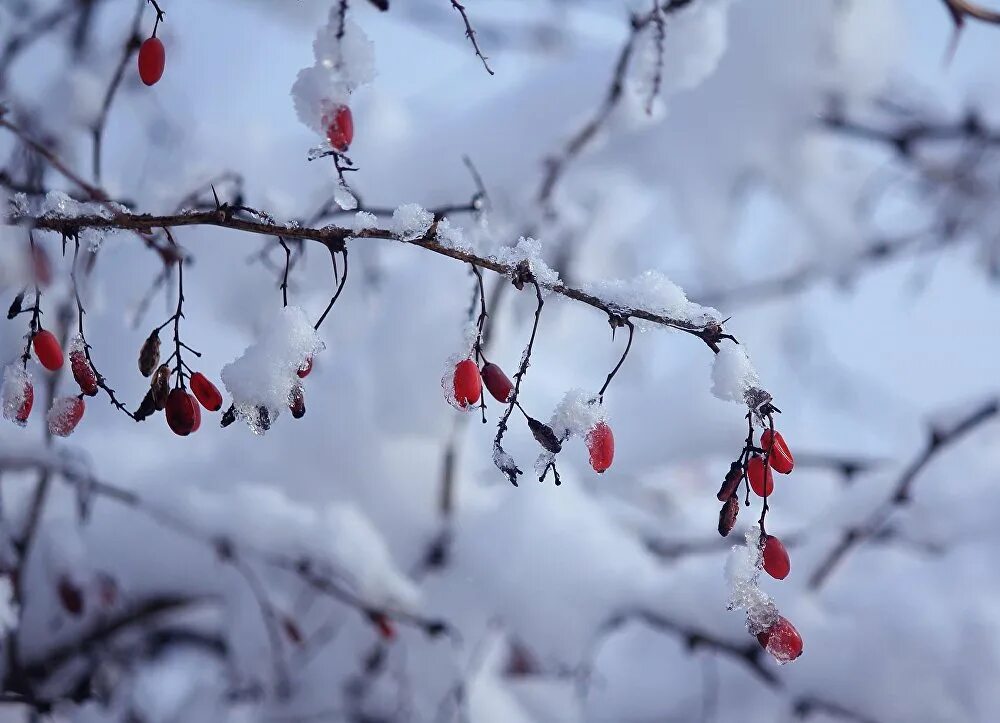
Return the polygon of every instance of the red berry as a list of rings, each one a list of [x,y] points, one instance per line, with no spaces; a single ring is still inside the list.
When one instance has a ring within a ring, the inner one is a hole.
[[[193,432],[200,421],[200,413],[196,399],[183,389],[174,389],[168,394],[165,410],[165,414],[168,425],[173,432],[180,436],[186,436]]]
[[[312,370],[313,366],[313,358],[311,355],[306,357],[305,361],[302,364],[297,370],[297,374],[299,378],[304,378],[308,376]]]
[[[292,414],[293,418],[298,419],[302,418],[306,412],[303,389],[301,385],[298,384],[292,389],[289,400],[289,407]]]
[[[195,372],[191,376],[190,380],[191,390],[196,398],[205,409],[212,412],[217,411],[221,408],[223,401],[222,396],[217,388],[209,379],[199,372]]]
[[[63,352],[57,339],[49,330],[41,330],[34,335],[33,340],[33,345],[36,356],[43,367],[50,371],[54,371],[60,369],[64,362]]]
[[[789,449],[782,436],[779,432],[773,432],[773,445],[772,442],[772,432],[768,429],[761,434],[761,446],[766,452],[770,449],[770,454],[768,458],[769,465],[777,472],[783,474],[787,474],[792,471],[794,464],[794,459]]]
[[[195,418],[194,419],[194,424],[191,430],[191,433],[197,432],[200,427],[201,423],[201,407],[197,402],[197,398],[193,395],[189,395],[192,400]]]
[[[34,395],[30,375],[19,365],[11,365],[5,369],[3,377],[3,384],[0,390],[2,394],[2,412],[4,417],[12,421],[23,428],[26,424],[32,408]]]
[[[78,397],[62,397],[54,401],[47,417],[48,430],[53,436],[67,437],[74,431],[84,415],[85,407],[83,399]]]
[[[763,546],[763,569],[772,577],[779,580],[783,580],[790,573],[790,560],[786,549],[782,542],[776,537],[768,535]]]
[[[156,84],[162,77],[165,65],[165,48],[162,42],[156,37],[150,37],[141,44],[138,55],[138,68],[140,77],[143,83],[149,86]]]
[[[751,489],[760,497],[771,496],[774,487],[773,476],[771,469],[765,467],[764,462],[762,457],[758,455],[753,455],[749,460],[747,464],[747,475]]]
[[[27,381],[23,391],[23,401],[18,409],[15,417],[15,421],[22,424],[26,423],[31,411],[33,404],[33,386],[30,381]]]
[[[456,365],[454,375],[454,390],[455,398],[460,407],[464,408],[477,403],[481,397],[482,380],[476,364],[469,358],[461,361]]]
[[[75,616],[83,615],[84,603],[83,591],[68,576],[64,575],[59,578],[57,585],[57,594],[64,609],[71,614]]]
[[[761,646],[767,650],[779,663],[787,663],[799,657],[803,651],[803,642],[801,636],[792,624],[784,616],[779,616],[777,621],[768,629],[758,634],[757,638]]]
[[[502,403],[508,402],[511,394],[513,391],[514,385],[498,365],[492,363],[488,363],[483,366],[481,372],[482,380],[490,394],[498,401]]]
[[[339,105],[333,110],[331,115],[325,116],[324,121],[327,125],[327,138],[334,149],[341,152],[347,151],[353,139],[353,118],[350,108],[345,105]]]
[[[89,396],[95,396],[98,392],[98,387],[96,375],[93,369],[88,361],[84,352],[79,349],[73,349],[69,354],[73,376],[83,393]]]
[[[611,466],[614,456],[614,437],[611,429],[605,422],[600,421],[587,433],[586,442],[590,455],[590,463],[593,469],[599,473],[603,473]]]

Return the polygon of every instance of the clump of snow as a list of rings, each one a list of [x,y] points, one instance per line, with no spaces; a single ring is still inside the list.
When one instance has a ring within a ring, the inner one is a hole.
[[[759,377],[742,346],[734,344],[726,344],[721,347],[719,353],[715,355],[712,371],[712,394],[720,400],[743,403],[746,398],[746,393],[759,382]]]
[[[309,322],[305,313],[300,307],[285,307],[269,317],[262,326],[258,337],[239,358],[223,367],[221,377],[233,401],[236,410],[256,435],[267,431],[260,423],[259,407],[267,409],[270,420],[274,420],[282,409],[286,408],[293,388],[298,380],[297,371],[307,357],[314,356],[324,349],[325,345]]]
[[[716,309],[691,302],[680,287],[660,272],[653,270],[648,270],[630,280],[609,280],[589,283],[584,285],[583,290],[609,303],[613,309],[626,313],[632,309],[641,309],[662,316],[699,326],[703,326],[713,322],[719,322],[721,315]],[[636,319],[635,324],[641,331],[658,326],[654,323]]]
[[[361,85],[372,81],[375,77],[374,46],[359,25],[349,18],[344,20],[342,37],[338,38],[341,24],[338,2],[331,9],[328,22],[318,30],[313,46],[315,61],[313,65],[300,71],[293,85],[291,92],[296,112],[300,121],[312,130],[325,135],[330,115],[339,106],[348,104],[352,93]]]
[[[560,440],[572,437],[583,437],[601,421],[606,420],[606,410],[596,396],[581,389],[572,389],[566,393],[555,409],[549,422],[549,426]]]
[[[726,563],[725,572],[729,588],[728,610],[745,610],[747,617],[747,628],[751,635],[756,635],[768,629],[777,621],[779,614],[773,599],[759,587],[759,579],[763,564],[763,558],[760,540],[761,529],[756,525],[752,525],[746,531],[745,546],[733,545]]]
[[[348,187],[342,183],[339,183],[335,186],[333,194],[334,200],[339,207],[347,212],[357,208],[357,200]]]
[[[438,223],[436,229],[436,239],[438,243],[447,248],[469,252],[474,251],[472,247],[466,240],[464,231],[461,227],[453,226],[448,218],[442,218]]]
[[[359,211],[354,216],[351,223],[351,227],[353,231],[358,232],[365,230],[373,229],[378,226],[378,218],[372,213],[364,211]]]
[[[433,222],[433,214],[416,204],[411,203],[403,205],[395,209],[388,228],[400,238],[406,240],[413,240],[423,235],[430,227]]]
[[[522,263],[526,263],[533,276],[543,290],[543,295],[547,295],[548,291],[560,283],[558,272],[550,268],[542,259],[542,244],[534,238],[522,236],[515,247],[500,247],[492,259],[510,268],[512,277],[516,268]]]
[[[31,375],[23,367],[16,364],[9,364],[4,371],[3,384],[0,390],[0,399],[2,399],[3,417],[22,427],[26,425],[26,421],[18,421],[17,416],[20,409],[25,400],[31,380]]]
[[[89,215],[93,210],[89,208],[89,204],[83,203],[72,198],[62,191],[54,190],[47,193],[41,204],[40,213],[43,216],[71,217],[85,215]]]

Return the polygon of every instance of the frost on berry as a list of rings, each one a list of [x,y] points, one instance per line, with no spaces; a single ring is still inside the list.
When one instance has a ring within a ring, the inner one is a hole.
[[[69,349],[69,355],[71,366],[71,370],[75,380],[83,393],[89,396],[95,396],[98,392],[98,385],[96,375],[86,355],[86,344],[81,334],[76,334],[71,341]]]
[[[751,635],[758,635],[772,626],[777,620],[779,616],[777,608],[772,598],[759,587],[759,579],[762,569],[763,561],[760,543],[760,528],[752,524],[746,531],[745,546],[733,545],[727,561],[725,570],[729,588],[728,610],[745,610],[747,618],[747,628]]]
[[[1,393],[4,417],[21,427],[25,426],[33,401],[33,390],[30,373],[20,366],[12,364],[5,368]]]
[[[46,418],[49,432],[54,436],[67,437],[72,434],[84,415],[85,407],[84,401],[77,397],[61,397],[54,400]]]
[[[327,23],[318,30],[313,46],[314,64],[300,71],[291,89],[291,93],[297,115],[302,123],[324,137],[327,132],[328,120],[337,107],[349,104],[351,94],[362,84],[370,83],[375,76],[374,46],[359,25],[349,18],[344,21],[342,37],[338,37],[340,29],[339,5],[334,3]]]
[[[290,306],[267,315],[259,326],[256,338],[238,359],[228,364],[222,369],[221,378],[233,402],[236,413],[246,422],[253,433],[263,435],[278,416],[280,411],[287,408],[295,386],[299,381],[298,373],[304,360],[321,352],[325,347],[302,308]]]

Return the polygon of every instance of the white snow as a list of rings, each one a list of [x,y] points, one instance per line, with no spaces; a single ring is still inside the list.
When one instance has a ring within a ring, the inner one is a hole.
[[[648,270],[629,280],[608,280],[592,282],[583,285],[583,290],[609,302],[615,308],[623,312],[633,309],[641,309],[662,316],[700,326],[719,321],[722,317],[716,309],[691,302],[681,288],[659,271]],[[663,327],[640,319],[634,319],[636,326],[641,330]]]
[[[335,187],[333,192],[334,200],[340,208],[346,211],[350,211],[357,208],[357,200],[348,187],[342,183],[338,183]]]
[[[747,529],[745,535],[745,546],[734,545],[727,559],[725,571],[729,592],[728,606],[730,610],[742,610],[746,612],[748,632],[753,636],[767,629],[777,620],[778,611],[772,598],[759,587],[759,578],[762,571],[763,559],[760,543],[760,527],[752,523]]]
[[[565,394],[555,409],[549,422],[549,426],[560,439],[571,437],[585,437],[589,431],[595,427],[597,423],[606,419],[606,411],[604,407],[598,400],[596,395],[581,389],[572,389]]]
[[[392,218],[389,224],[389,229],[400,238],[404,240],[412,240],[418,238],[427,232],[433,222],[433,214],[414,203],[410,203],[401,206],[394,210]]]
[[[442,218],[438,223],[436,229],[436,239],[439,244],[446,248],[462,251],[470,252],[474,251],[472,245],[467,242],[464,231],[460,226],[453,226],[448,218]]]
[[[291,93],[298,118],[304,124],[321,135],[325,135],[330,113],[340,105],[349,105],[351,94],[362,84],[370,83],[375,78],[374,46],[362,29],[349,16],[345,21],[343,39],[336,38],[339,28],[338,3],[333,3],[328,22],[319,28],[313,46],[315,64],[300,71],[293,85]]]
[[[25,400],[26,391],[31,382],[31,374],[18,364],[13,363],[5,367],[2,390],[0,390],[0,397],[2,397],[3,411],[3,416],[19,426],[25,426],[26,422],[16,421],[17,414]]]
[[[238,412],[256,435],[265,432],[259,425],[257,408],[263,406],[269,411],[271,422],[287,407],[291,392],[298,380],[296,372],[307,357],[316,355],[325,348],[325,343],[321,340],[301,307],[289,306],[267,315],[260,328],[257,338],[239,358],[223,367],[221,377]]]
[[[355,232],[377,228],[378,226],[378,218],[372,213],[364,211],[358,211],[351,220],[351,229]]]
[[[500,248],[493,257],[495,261],[509,267],[513,276],[514,271],[522,262],[526,262],[528,267],[535,279],[542,288],[543,296],[547,295],[554,286],[558,285],[560,281],[558,272],[550,268],[542,258],[542,243],[534,238],[521,236],[516,246],[511,247],[507,246]]]
[[[720,400],[744,403],[746,392],[759,383],[759,377],[742,345],[725,342],[721,344],[719,353],[715,355],[712,368],[712,394]]]

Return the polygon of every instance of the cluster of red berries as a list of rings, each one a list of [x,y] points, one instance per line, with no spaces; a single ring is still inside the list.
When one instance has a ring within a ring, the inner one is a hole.
[[[51,434],[64,437],[69,436],[76,428],[82,419],[85,411],[84,395],[93,396],[97,393],[98,387],[96,375],[87,358],[82,343],[74,346],[70,354],[71,368],[82,393],[77,396],[64,397],[55,399],[47,417],[48,428]],[[31,337],[31,347],[40,365],[48,371],[55,372],[62,368],[65,357],[59,341],[51,331],[39,328]],[[12,421],[22,426],[26,424],[33,408],[34,398],[33,384],[27,374],[23,374],[18,391],[20,403],[13,414]]]
[[[720,513],[719,532],[724,536],[728,535],[734,527],[739,508],[738,488],[745,479],[749,488],[758,496],[767,499],[773,492],[775,486],[772,471],[788,475],[794,467],[794,458],[782,435],[772,429],[766,429],[761,433],[760,448],[752,447],[752,436],[748,438],[748,444],[739,460],[733,462],[716,497],[725,503]],[[792,624],[785,618],[780,616],[775,623],[757,636],[760,643],[779,660],[783,662],[797,658],[802,653],[802,639]],[[784,580],[790,572],[790,561],[786,548],[779,538],[763,532],[763,526],[760,540],[763,570],[774,579]]]
[[[470,358],[459,361],[456,365],[453,378],[454,398],[461,409],[469,408],[479,403],[484,383],[491,395],[500,403],[509,403],[514,392],[514,385],[499,366],[490,362],[485,363],[481,369],[477,368],[476,363]],[[609,425],[604,421],[598,421],[587,434],[585,440],[589,453],[590,464],[596,472],[603,473],[612,465],[614,454],[614,435]],[[529,426],[543,426],[554,440],[556,435],[548,428],[534,420],[529,420]],[[556,439],[555,452],[561,445],[561,441]],[[553,452],[549,445],[544,445]]]
[[[168,427],[178,436],[187,436],[197,431],[201,424],[201,407],[213,413],[221,409],[223,398],[217,387],[201,372],[194,371],[189,375],[190,393],[186,389],[180,361],[173,372],[167,364],[160,364],[160,342],[158,328],[149,335],[141,348],[138,361],[139,372],[146,377],[151,377],[150,387],[135,414],[136,420],[141,421],[157,411],[164,411]],[[176,385],[171,390],[170,379],[176,373]]]

